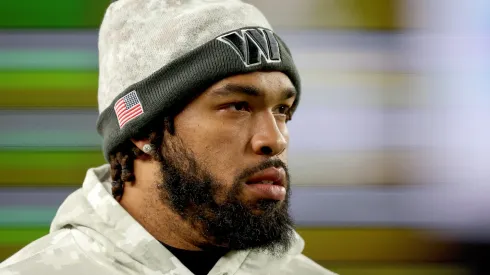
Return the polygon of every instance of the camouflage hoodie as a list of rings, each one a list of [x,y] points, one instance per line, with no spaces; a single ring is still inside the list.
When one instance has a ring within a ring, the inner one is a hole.
[[[0,264],[0,275],[47,274],[53,275],[62,274],[71,275],[88,274],[92,275],[103,274],[118,274],[187,275],[192,274],[185,266],[138,223],[113,199],[110,189],[110,173],[108,164],[97,168],[89,169],[82,187],[70,195],[60,207],[51,225],[49,234],[33,242]],[[209,273],[215,275],[276,274],[333,274],[301,254],[305,242],[296,234],[294,245],[283,258],[277,259],[254,250],[230,252],[221,258]]]

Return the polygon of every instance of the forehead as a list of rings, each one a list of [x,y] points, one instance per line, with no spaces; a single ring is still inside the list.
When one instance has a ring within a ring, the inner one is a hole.
[[[216,96],[220,94],[215,93],[230,85],[246,87],[252,87],[258,91],[261,91],[265,97],[273,97],[283,95],[287,90],[290,93],[295,93],[295,88],[288,76],[281,72],[254,72],[252,73],[244,74],[228,77],[216,83],[206,90],[203,95],[206,96]]]

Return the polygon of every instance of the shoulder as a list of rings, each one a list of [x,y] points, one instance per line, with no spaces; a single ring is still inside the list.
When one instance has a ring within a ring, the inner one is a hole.
[[[290,260],[286,266],[284,266],[282,271],[286,274],[295,274],[316,275],[336,275],[336,274],[326,269],[301,253]]]
[[[32,242],[0,264],[0,275],[49,274],[79,274],[83,271],[84,274],[88,274],[88,271],[100,272],[100,265],[95,264],[78,245],[74,239],[70,229],[64,229],[53,233],[49,234]]]

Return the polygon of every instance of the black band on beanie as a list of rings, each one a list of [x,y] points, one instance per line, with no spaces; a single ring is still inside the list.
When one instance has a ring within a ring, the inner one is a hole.
[[[271,31],[260,28],[247,28],[231,32],[209,42],[176,59],[145,79],[132,85],[114,99],[109,107],[102,112],[97,122],[97,129],[103,138],[103,149],[105,158],[109,161],[109,155],[119,146],[134,136],[153,120],[164,115],[176,114],[207,88],[219,81],[230,76],[258,71],[279,71],[284,73],[290,78],[298,93],[293,109],[298,105],[300,92],[300,79],[289,50],[283,41]],[[120,128],[114,107],[118,100],[135,91],[144,112]],[[257,40],[259,32],[267,35],[269,43],[279,49],[280,59],[270,47],[256,55],[257,46],[266,47],[259,44],[266,42]],[[244,38],[240,43],[233,43],[232,39],[237,39],[233,33],[238,34],[238,38]],[[251,49],[243,56],[243,50]],[[250,64],[249,60],[253,60],[256,64]],[[274,35],[275,40],[269,36]],[[260,60],[256,63],[258,55]]]

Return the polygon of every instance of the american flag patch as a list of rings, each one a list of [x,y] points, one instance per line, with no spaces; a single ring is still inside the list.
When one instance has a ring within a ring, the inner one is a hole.
[[[125,124],[135,118],[144,113],[141,103],[136,93],[136,91],[132,91],[120,99],[115,103],[114,109],[119,123],[120,129],[122,129]]]

